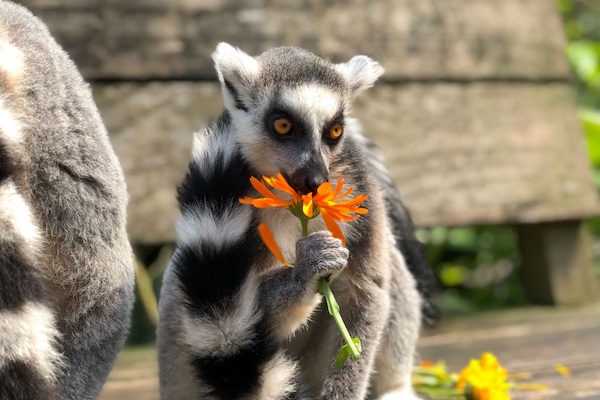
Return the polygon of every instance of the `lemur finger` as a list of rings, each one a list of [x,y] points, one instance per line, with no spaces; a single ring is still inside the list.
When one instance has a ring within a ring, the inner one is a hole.
[[[333,237],[329,231],[320,231],[312,234],[298,241],[296,247],[296,269],[298,274],[306,279],[310,279],[314,277],[322,277],[330,275],[336,275],[346,267],[349,254],[348,249],[344,247],[339,239]]]

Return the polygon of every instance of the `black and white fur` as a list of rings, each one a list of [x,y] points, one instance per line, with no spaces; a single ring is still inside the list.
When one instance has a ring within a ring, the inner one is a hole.
[[[178,245],[164,279],[159,308],[161,318],[158,333],[161,399],[415,399],[411,386],[411,368],[423,310],[430,311],[430,303],[416,287],[428,288],[414,278],[428,275],[420,243],[415,239],[411,221],[382,163],[380,151],[365,137],[358,122],[347,116],[353,98],[376,81],[383,71],[379,63],[360,55],[343,64],[332,64],[302,49],[287,47],[272,49],[255,58],[222,42],[213,56],[223,89],[225,111],[217,121],[195,135],[190,169],[178,191],[182,218],[178,226]],[[366,193],[369,213],[350,223],[341,225],[348,245],[345,247],[326,230],[319,217],[309,223],[311,235],[301,239],[300,222],[285,209],[258,209],[238,203],[239,197],[258,195],[250,185],[249,177],[273,176],[280,171],[298,191],[306,193],[326,179],[335,185],[341,173],[356,193]],[[318,277],[337,275],[331,284],[350,334],[361,338],[363,350],[360,360],[350,360],[340,372],[334,370],[334,361],[343,341],[317,290]],[[259,240],[257,225],[267,223],[287,260],[293,260],[294,268],[282,267]],[[283,137],[272,130],[273,119],[283,116],[292,121],[292,131]],[[343,124],[344,132],[340,141],[331,141],[326,135],[333,124]]]
[[[133,295],[133,273],[131,251],[125,232],[126,190],[122,173],[88,87],[69,58],[52,38],[44,24],[22,7],[4,0],[0,0],[0,400],[71,400],[96,399],[125,337]]]

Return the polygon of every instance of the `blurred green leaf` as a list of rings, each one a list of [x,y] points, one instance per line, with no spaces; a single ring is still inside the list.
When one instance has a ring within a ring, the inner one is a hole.
[[[560,12],[565,13],[571,12],[573,8],[573,4],[572,0],[557,0],[557,8],[558,8]]]
[[[457,286],[465,282],[469,274],[469,270],[465,266],[461,265],[451,264],[443,264],[440,271],[439,276],[441,281],[445,286],[450,287]]]
[[[579,111],[579,117],[581,121],[587,141],[588,153],[593,165],[600,168],[600,112],[589,109],[583,109]]]
[[[567,45],[567,55],[572,64],[576,74],[583,81],[590,86],[600,88],[600,43],[592,41],[576,41]]]
[[[476,246],[477,242],[477,234],[474,228],[470,227],[462,227],[460,228],[454,228],[450,230],[448,237],[448,241],[450,245],[457,247],[472,247]]]

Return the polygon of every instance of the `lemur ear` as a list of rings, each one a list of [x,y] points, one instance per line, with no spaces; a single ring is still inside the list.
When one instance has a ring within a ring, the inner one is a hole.
[[[222,87],[226,108],[230,110],[237,109],[247,111],[252,99],[252,88],[259,71],[259,64],[255,59],[242,51],[226,43],[219,43],[215,51],[212,56]]]
[[[353,94],[356,94],[372,86],[379,77],[383,74],[384,70],[380,64],[367,56],[360,55],[354,57],[348,62],[335,65],[336,69],[344,76]]]

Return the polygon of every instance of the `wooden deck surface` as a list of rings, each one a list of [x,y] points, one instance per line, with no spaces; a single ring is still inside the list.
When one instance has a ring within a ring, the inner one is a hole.
[[[433,331],[424,332],[419,344],[419,349],[422,359],[445,360],[450,370],[457,372],[466,365],[471,358],[479,358],[483,351],[492,351],[510,373],[529,372],[533,377],[526,382],[545,384],[550,389],[540,392],[512,391],[512,399],[568,400],[575,399],[600,399],[600,304],[574,309],[533,308],[487,313],[446,319]],[[99,400],[158,400],[157,368],[154,348],[126,349],[119,357]],[[563,364],[570,368],[572,375],[565,377],[554,371],[554,364]]]

